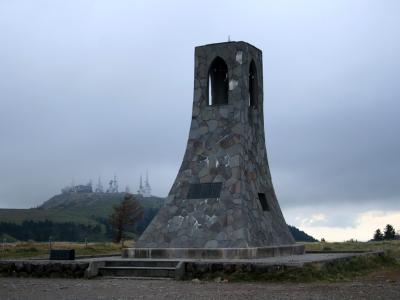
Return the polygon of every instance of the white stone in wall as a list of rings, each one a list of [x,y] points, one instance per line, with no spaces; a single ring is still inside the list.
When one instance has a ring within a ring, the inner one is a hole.
[[[238,81],[233,79],[232,78],[229,82],[229,90],[234,90],[238,85]]]
[[[236,61],[240,64],[242,64],[243,58],[243,53],[242,51],[238,51],[236,54]]]

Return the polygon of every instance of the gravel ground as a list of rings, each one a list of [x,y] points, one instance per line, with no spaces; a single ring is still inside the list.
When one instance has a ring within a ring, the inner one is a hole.
[[[400,299],[400,273],[394,274],[377,274],[350,282],[332,283],[269,283],[265,282],[249,283],[184,282],[168,280],[103,279],[86,280],[80,279],[0,278],[0,299],[133,299],[227,299],[231,300],[238,299],[396,299]]]

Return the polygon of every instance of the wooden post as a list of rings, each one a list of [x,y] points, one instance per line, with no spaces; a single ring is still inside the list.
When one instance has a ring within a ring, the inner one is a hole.
[[[49,236],[49,254],[52,248],[52,238],[53,237]]]
[[[2,253],[5,258],[5,250],[6,238],[3,238],[2,247]]]

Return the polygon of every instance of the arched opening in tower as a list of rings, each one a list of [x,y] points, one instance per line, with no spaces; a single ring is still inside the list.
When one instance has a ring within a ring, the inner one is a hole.
[[[228,104],[228,69],[227,65],[224,60],[220,57],[216,57],[213,61],[209,69],[208,76],[208,105],[221,105]]]
[[[254,60],[252,60],[250,64],[249,73],[249,106],[251,107],[255,107],[255,109],[258,105],[258,82],[256,66]]]

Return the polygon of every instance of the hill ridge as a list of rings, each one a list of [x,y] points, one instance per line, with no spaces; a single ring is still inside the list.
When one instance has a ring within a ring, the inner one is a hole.
[[[26,209],[0,209],[0,224],[15,224],[21,226],[21,231],[23,222],[30,221],[45,223],[47,221],[66,224],[71,222],[80,225],[93,227],[100,226],[104,239],[110,239],[111,229],[108,224],[108,217],[112,212],[114,206],[119,204],[123,199],[126,193],[122,192],[120,193],[63,193],[55,195],[36,208]],[[166,198],[153,196],[145,198],[140,195],[133,194],[136,199],[144,207],[144,219],[135,226],[134,231],[139,235],[145,229],[164,202]],[[304,241],[306,242],[317,241],[312,237],[294,226],[288,225],[290,230],[296,241]],[[99,234],[92,238],[99,239]],[[11,233],[3,232],[11,236]]]

